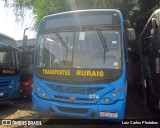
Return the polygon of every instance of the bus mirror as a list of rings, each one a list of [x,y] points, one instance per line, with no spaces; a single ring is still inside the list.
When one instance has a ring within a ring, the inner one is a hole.
[[[135,31],[133,28],[127,28],[127,39],[130,41],[132,41],[136,40],[136,36]]]
[[[24,35],[23,38],[23,50],[26,50],[27,46],[27,44],[28,36]]]

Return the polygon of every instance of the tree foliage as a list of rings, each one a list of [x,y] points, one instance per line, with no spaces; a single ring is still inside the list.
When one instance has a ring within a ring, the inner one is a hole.
[[[55,13],[72,10],[86,9],[105,8],[114,8],[118,9],[122,11],[125,18],[128,19],[134,20],[138,18],[145,17],[143,16],[149,17],[149,16],[154,9],[158,8],[158,7],[160,4],[160,0],[151,0],[153,1],[147,0],[12,0],[12,2],[9,1],[11,0],[2,0],[6,2],[4,3],[7,5],[13,6],[15,9],[15,14],[19,22],[20,21],[24,21],[22,20],[25,16],[25,13],[26,9],[31,9],[36,18],[35,23],[35,25],[36,27],[43,16]]]
[[[138,10],[133,13],[134,14],[130,16],[130,21],[135,24],[134,28],[135,28],[137,35],[139,35],[147,22],[147,21],[153,12],[160,7],[160,0],[137,0],[138,8]]]
[[[35,25],[36,27],[43,16],[58,12],[65,11],[69,10],[69,7],[66,1],[64,0],[11,0],[13,1],[8,0],[4,0],[5,2],[6,7],[10,7],[11,6],[13,7],[15,11],[15,15],[17,19],[17,22],[23,22],[23,21],[25,17],[26,10],[32,10],[32,11],[35,16]]]

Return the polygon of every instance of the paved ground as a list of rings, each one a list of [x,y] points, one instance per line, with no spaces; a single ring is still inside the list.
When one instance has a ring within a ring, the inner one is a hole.
[[[155,112],[154,112],[145,106],[143,96],[140,96],[137,91],[135,87],[133,87],[133,84],[132,86],[128,86],[127,104],[126,107],[126,117],[124,118],[129,119],[154,119],[152,120],[156,119],[160,119],[160,113],[157,112],[159,111]]]
[[[13,101],[0,102],[0,119],[37,119],[41,119],[45,122],[46,121],[50,118],[55,119],[59,118],[63,118],[64,117],[50,116],[34,112],[33,110],[32,112],[32,107],[31,98],[23,98]],[[130,86],[128,88],[128,92],[126,110],[125,119],[148,119],[152,120],[156,119],[160,119],[160,114],[156,113],[154,113],[150,110],[145,107],[144,105],[143,98],[138,95],[136,90],[134,87]],[[56,126],[55,124],[54,128],[74,128],[72,127],[79,128],[104,128],[107,126],[87,126],[89,125],[77,126],[60,125]],[[42,127],[49,128],[52,126],[42,126]],[[12,128],[12,126],[9,126],[5,128]],[[23,126],[18,126],[18,128],[21,128],[25,126]],[[0,126],[0,128],[4,128],[4,126]],[[32,126],[30,126],[30,128],[35,128]],[[159,128],[159,126],[154,126],[157,128]],[[116,126],[112,125],[111,127],[115,127]],[[145,128],[149,127],[145,125],[145,126],[146,127]],[[134,126],[130,126],[130,128],[132,127]],[[140,126],[136,126],[139,128]],[[140,127],[144,127],[144,126],[142,126]],[[124,128],[124,124],[123,127]],[[28,128],[28,126],[26,127]],[[120,127],[122,127],[121,125]],[[62,123],[63,125],[63,122]],[[83,125],[83,122],[82,123]],[[117,125],[116,127],[117,128]]]

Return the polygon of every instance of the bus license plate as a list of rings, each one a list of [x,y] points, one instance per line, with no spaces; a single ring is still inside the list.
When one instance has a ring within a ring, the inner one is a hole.
[[[100,116],[113,117],[118,117],[118,113],[116,112],[100,112]]]
[[[3,96],[4,94],[5,93],[0,93],[0,96]]]

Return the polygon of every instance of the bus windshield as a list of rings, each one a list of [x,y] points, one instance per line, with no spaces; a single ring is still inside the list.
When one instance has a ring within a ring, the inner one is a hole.
[[[17,51],[14,49],[8,46],[0,45],[0,68],[7,69],[17,69]]]
[[[86,68],[90,68],[111,69],[121,69],[122,62],[121,51],[121,40],[120,31],[118,30],[104,30],[100,30],[100,34],[99,35],[99,31],[95,30],[74,31],[66,32],[67,31],[62,32],[58,31],[59,32],[53,32],[41,34],[39,34],[37,44],[36,67],[59,67]]]

